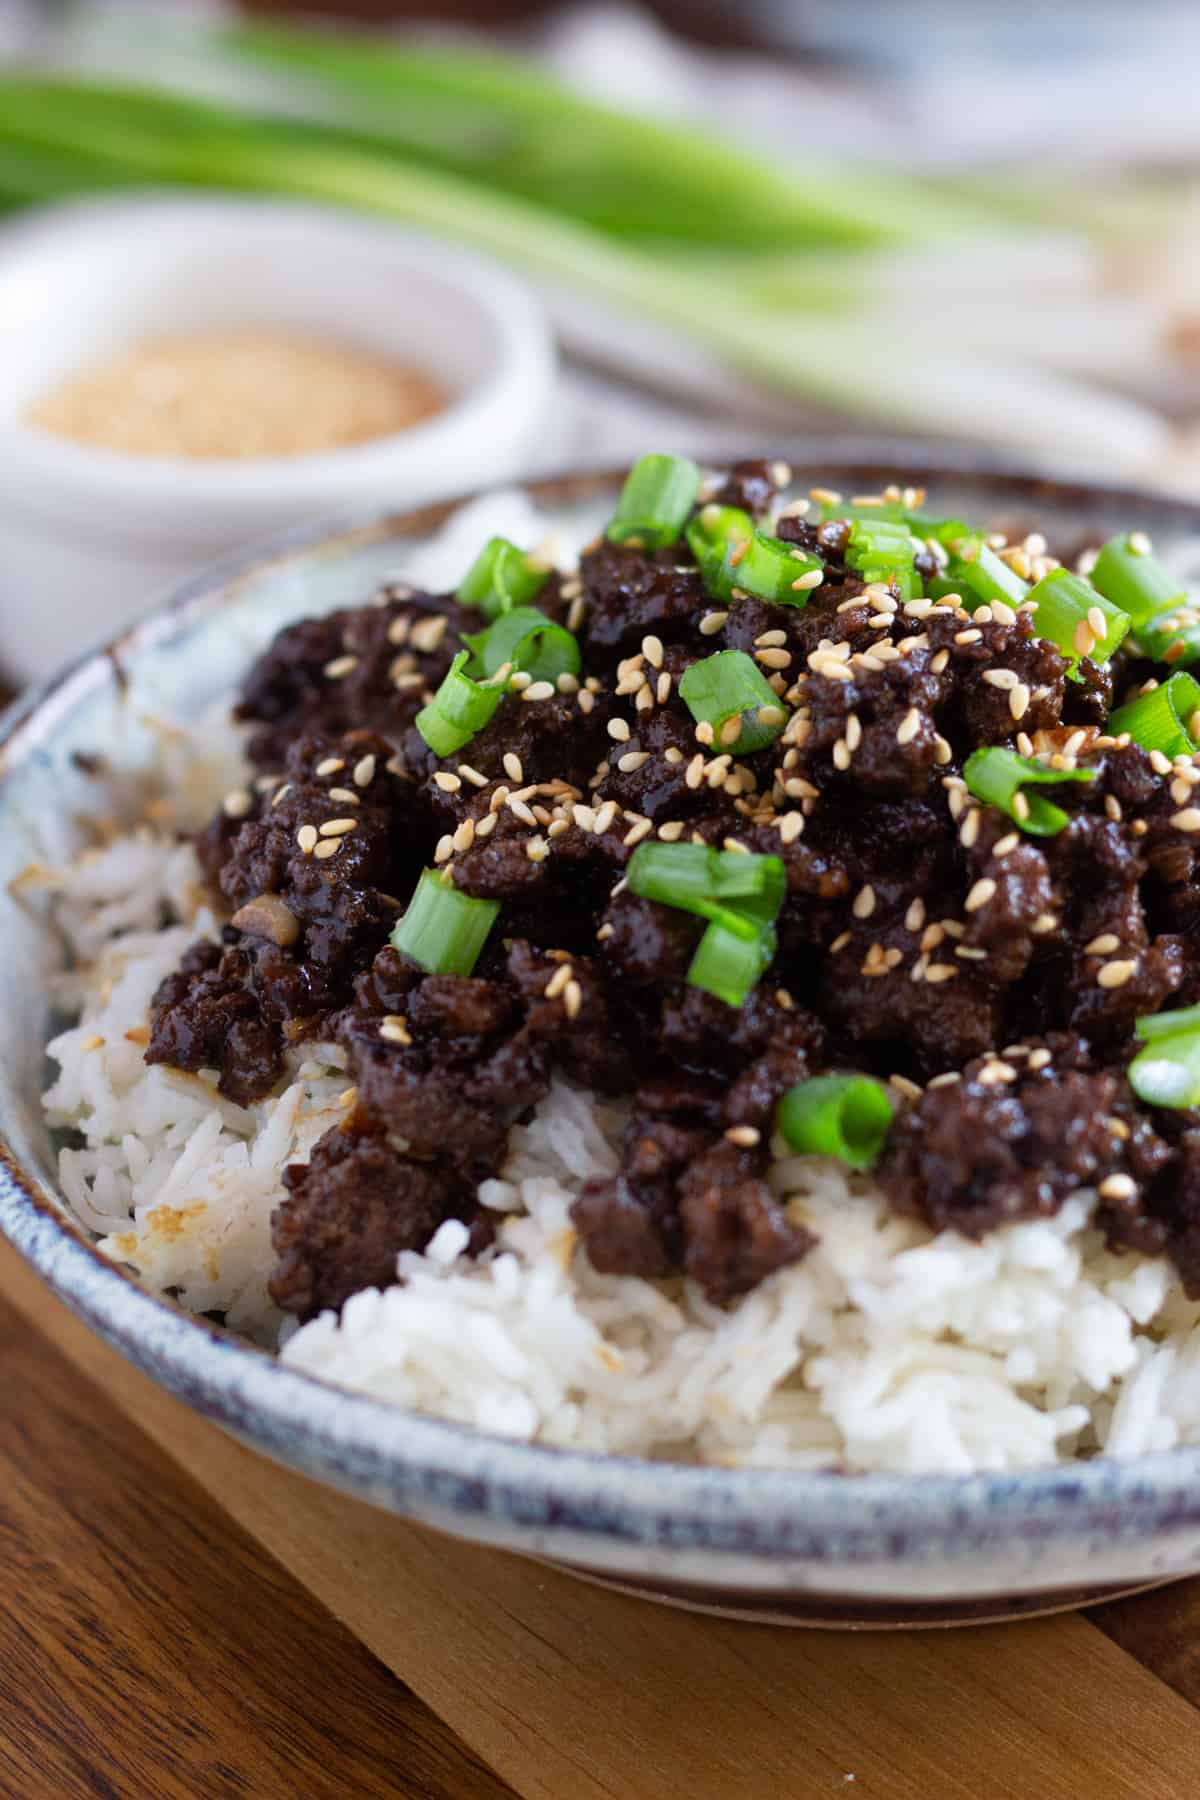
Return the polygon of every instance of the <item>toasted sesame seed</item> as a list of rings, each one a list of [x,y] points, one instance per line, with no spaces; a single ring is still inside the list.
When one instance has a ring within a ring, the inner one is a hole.
[[[577,632],[581,626],[586,614],[586,602],[581,594],[575,596],[571,601],[567,619],[567,626],[570,631]]]
[[[794,811],[790,811],[777,816],[775,823],[781,839],[784,844],[789,844],[795,841],[801,834],[804,828],[804,819],[801,813]]]
[[[400,615],[390,623],[387,633],[388,642],[395,646],[400,646],[407,641],[412,621],[408,615]]]
[[[727,1129],[724,1133],[726,1140],[739,1147],[753,1148],[759,1145],[761,1139],[761,1135],[758,1129],[749,1125],[736,1125]]]
[[[503,756],[502,765],[506,774],[520,785],[524,779],[523,766],[520,759],[514,751],[507,751]]]
[[[361,806],[361,797],[353,790],[340,787],[331,787],[328,791],[329,798],[343,804]]]
[[[485,838],[493,832],[497,823],[497,814],[491,812],[475,822],[475,835],[476,839]]]
[[[1002,668],[984,670],[982,677],[983,681],[1002,691],[1010,691],[1018,685],[1019,678],[1013,670]]]
[[[543,991],[545,998],[552,999],[557,997],[563,990],[572,977],[573,971],[571,963],[567,961],[559,964]]]
[[[641,646],[642,652],[655,669],[661,669],[663,663],[664,649],[661,639],[655,635],[651,634],[643,638]]]
[[[648,836],[653,829],[652,821],[646,818],[642,818],[636,822],[624,836],[622,841],[625,846],[632,847]]]
[[[522,699],[527,702],[540,702],[553,698],[556,690],[552,682],[544,680],[530,684],[522,693]]]
[[[549,855],[549,845],[541,836],[533,836],[525,842],[525,853],[528,860],[537,863],[545,861]]]
[[[790,585],[793,591],[811,591],[822,585],[824,578],[824,570],[814,569],[807,572],[793,581]]]
[[[680,820],[664,822],[658,829],[658,835],[663,841],[672,842],[677,841],[685,829],[684,821]]]
[[[719,632],[724,626],[728,618],[728,611],[712,611],[703,616],[699,623],[699,629],[702,635],[711,636]]]
[[[756,647],[782,647],[786,645],[787,639],[786,633],[780,629],[769,629],[754,639]]]
[[[1190,834],[1200,831],[1200,808],[1192,807],[1187,807],[1171,816],[1171,824],[1181,831]]]
[[[1102,1199],[1131,1199],[1137,1194],[1137,1185],[1128,1174],[1116,1173],[1107,1177],[1098,1185],[1097,1192]]]
[[[532,685],[532,676],[526,671],[518,670],[501,679],[500,672],[492,679],[491,685],[502,685],[502,679],[507,681],[507,685],[511,691],[522,693]],[[509,665],[503,665],[507,669]]]
[[[955,634],[954,643],[961,645],[966,645],[976,642],[982,641],[982,631],[974,627],[969,627]]]
[[[914,740],[920,731],[921,723],[921,715],[918,709],[914,706],[908,710],[896,731],[896,740],[899,745],[906,745]]]
[[[564,1009],[569,1019],[577,1018],[583,1006],[583,995],[580,983],[574,979],[569,979],[565,986],[563,994]]]
[[[724,746],[730,746],[736,742],[742,733],[742,720],[740,714],[734,714],[728,718],[721,724],[719,734],[719,743]]]
[[[1104,613],[1096,604],[1088,608],[1087,617],[1087,622],[1097,641],[1107,638],[1107,623]]]
[[[319,828],[320,836],[329,838],[341,837],[356,829],[357,821],[353,818],[335,818],[323,822]]]
[[[411,627],[409,642],[421,653],[430,653],[437,649],[445,635],[448,627],[448,619],[443,615],[436,615],[422,619]]]
[[[869,884],[865,884],[856,896],[852,906],[853,915],[859,919],[869,918],[874,912],[876,904],[876,896],[874,888]]]
[[[972,848],[978,837],[980,818],[979,810],[973,808],[967,814],[960,829],[959,838],[964,848]]]
[[[305,854],[311,853],[318,840],[318,833],[315,827],[309,823],[300,827],[296,835],[297,844]]]
[[[610,720],[607,726],[607,733],[614,740],[618,742],[627,742],[631,736],[629,724],[623,719],[618,717]]]
[[[938,1075],[930,1080],[926,1085],[930,1090],[942,1088],[960,1082],[962,1078],[959,1071],[949,1071]]]
[[[1028,686],[1022,683],[1018,683],[1009,691],[1009,705],[1010,713],[1014,721],[1020,721],[1025,715],[1030,704],[1031,692]]]
[[[338,773],[345,768],[345,760],[339,757],[332,756],[326,758],[315,767],[315,774],[319,777],[326,777]]]
[[[1097,983],[1105,989],[1114,989],[1125,985],[1136,972],[1136,960],[1117,960],[1105,963],[1097,972]]]
[[[1051,1052],[1044,1048],[1038,1048],[1031,1052],[1028,1059],[1028,1067],[1030,1071],[1036,1072],[1048,1066],[1052,1060]]]
[[[378,1032],[379,1037],[386,1041],[406,1046],[411,1045],[413,1040],[403,1017],[399,1015],[389,1015],[381,1022]]]
[[[538,821],[533,811],[524,802],[514,798],[509,800],[508,809],[523,823],[532,828],[536,827]]]
[[[1105,1117],[1104,1122],[1110,1133],[1121,1141],[1129,1141],[1131,1135],[1130,1128],[1120,1119],[1111,1115]]]
[[[340,836],[323,838],[314,848],[313,854],[316,859],[323,860],[331,858],[341,848],[342,840]]]
[[[324,666],[324,674],[328,679],[335,680],[343,678],[353,671],[358,663],[358,657],[352,654],[346,654],[333,659]]]
[[[1107,932],[1094,937],[1085,947],[1085,953],[1091,955],[1108,955],[1119,947],[1119,939],[1115,933]]]
[[[617,759],[616,768],[623,773],[634,773],[650,760],[650,753],[642,751],[632,751],[626,753]]]
[[[925,971],[925,980],[932,984],[938,984],[954,978],[959,972],[955,965],[939,964],[930,964]]]
[[[233,819],[244,818],[250,811],[253,805],[253,797],[247,789],[235,789],[225,795],[222,805],[222,809],[225,815]]]
[[[775,648],[766,648],[755,651],[755,659],[762,667],[774,670],[782,670],[788,668],[792,661],[791,653],[783,649]]]
[[[835,767],[843,772],[849,769],[851,762],[851,753],[844,739],[839,738],[834,744],[832,752],[832,759]]]
[[[447,771],[436,771],[433,777],[434,783],[444,792],[458,792],[462,786],[461,780],[457,774]]]
[[[997,890],[997,882],[988,876],[975,881],[967,896],[964,905],[965,912],[974,912],[979,910],[990,902]]]
[[[1012,811],[1018,822],[1023,823],[1027,822],[1030,816],[1030,804],[1028,798],[1018,790],[1012,795]]]

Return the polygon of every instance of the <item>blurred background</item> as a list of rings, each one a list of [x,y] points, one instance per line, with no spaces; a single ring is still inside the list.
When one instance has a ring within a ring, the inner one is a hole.
[[[414,227],[507,265],[547,311],[561,358],[552,400],[524,440],[518,472],[618,460],[656,445],[721,455],[835,430],[957,441],[1025,462],[1069,467],[1188,493],[1200,492],[1200,114],[1192,94],[1200,57],[1200,8],[1167,0],[1070,2],[1042,9],[938,0],[762,0],[544,5],[535,0],[366,0],[302,11],[276,0],[153,5],[0,0],[0,317],[5,317],[5,243],[42,205],[144,189],[229,190],[339,208],[403,232]]]

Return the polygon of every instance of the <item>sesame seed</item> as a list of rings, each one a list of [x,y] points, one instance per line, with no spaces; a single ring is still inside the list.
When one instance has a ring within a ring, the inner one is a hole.
[[[1031,1052],[1028,1061],[1028,1068],[1035,1072],[1049,1065],[1052,1060],[1051,1052],[1043,1047]]]
[[[554,697],[556,691],[554,685],[549,681],[543,680],[531,684],[522,692],[522,699],[527,702],[540,702]]]
[[[573,1019],[577,1017],[582,1009],[583,1001],[582,989],[578,981],[571,978],[566,984],[563,995],[564,1009],[569,1019]]]
[[[735,743],[741,735],[742,727],[742,720],[739,712],[724,720],[720,727],[719,734],[719,741],[721,745],[729,746]]]
[[[525,843],[525,853],[528,860],[537,863],[545,861],[549,855],[549,846],[544,839],[539,836],[534,836]]]
[[[296,835],[297,844],[305,854],[311,853],[318,841],[318,833],[315,827],[309,824],[300,827]]]
[[[520,759],[515,752],[509,751],[503,755],[502,763],[505,773],[513,780],[519,784],[523,782],[524,778],[523,766]]]
[[[982,877],[974,883],[965,900],[965,912],[975,912],[988,904],[997,891],[997,882],[989,877]]]
[[[646,818],[642,818],[630,828],[621,841],[626,846],[633,846],[649,835],[653,828],[652,821]]]
[[[437,649],[445,635],[448,627],[448,620],[443,614],[422,619],[411,628],[409,640],[416,649],[423,653],[430,653]]]
[[[1119,939],[1115,933],[1107,932],[1097,936],[1085,946],[1085,953],[1091,955],[1108,955],[1119,947]]]
[[[1107,635],[1107,622],[1104,614],[1097,604],[1088,608],[1087,617],[1087,622],[1092,632],[1097,640],[1103,640]]]
[[[783,649],[773,648],[766,648],[755,651],[755,659],[761,666],[775,670],[783,670],[790,666],[792,659],[790,652]]]
[[[320,777],[325,777],[339,772],[344,769],[345,765],[344,759],[337,757],[327,757],[315,767],[315,774]]]
[[[475,838],[480,839],[485,838],[493,832],[497,823],[497,814],[489,813],[475,823]]]
[[[1102,1199],[1131,1199],[1137,1194],[1137,1186],[1133,1179],[1125,1174],[1117,1173],[1107,1177],[1098,1185],[1097,1192]]]
[[[558,996],[563,990],[571,979],[573,972],[571,963],[567,961],[560,964],[552,975],[543,992],[545,998],[552,999]]]
[[[1004,856],[1017,849],[1021,841],[1020,834],[1015,832],[1009,832],[997,841],[993,848],[992,855],[997,856]]]
[[[747,1125],[737,1125],[727,1129],[724,1135],[727,1140],[738,1147],[753,1148],[759,1145],[761,1138],[761,1134],[757,1128]]]
[[[920,1099],[923,1091],[919,1085],[900,1073],[894,1073],[888,1077],[889,1084],[903,1097],[914,1102]]]
[[[1137,965],[1135,960],[1119,960],[1105,963],[1098,972],[1097,977],[1098,984],[1105,989],[1114,989],[1125,985],[1135,973]]]
[[[328,790],[329,798],[345,804],[357,806],[361,805],[361,798],[357,793],[350,789],[339,787],[332,787]]]
[[[225,815],[233,819],[244,818],[251,810],[253,803],[253,797],[247,789],[234,789],[226,795],[222,804],[222,809]]]
[[[1181,831],[1190,834],[1200,831],[1200,808],[1188,807],[1172,815],[1170,823]]]
[[[643,638],[641,646],[642,652],[655,669],[661,669],[663,663],[664,649],[661,639],[654,635],[648,635]]]
[[[723,628],[728,618],[728,611],[713,611],[702,617],[699,623],[699,629],[702,635],[708,636],[715,635]]]
[[[323,838],[315,847],[313,853],[315,858],[319,860],[326,860],[336,854],[341,847],[342,841],[341,836]]]
[[[434,783],[444,792],[457,792],[462,788],[462,782],[458,775],[447,771],[436,771],[433,777]]]
[[[954,978],[959,972],[955,965],[939,964],[930,964],[925,971],[925,980],[932,984],[938,984]]]
[[[380,1038],[386,1041],[406,1046],[411,1044],[413,1040],[407,1028],[405,1019],[400,1015],[388,1015],[380,1024],[378,1034]]]
[[[663,841],[672,842],[677,841],[685,829],[684,821],[680,820],[666,821],[658,829],[658,835]]]
[[[1010,691],[1018,685],[1018,676],[1011,670],[1002,668],[985,670],[982,677],[983,681],[1002,691]]]
[[[582,595],[578,595],[572,599],[567,618],[567,626],[570,631],[577,632],[582,624],[586,613],[586,603]]]
[[[930,1080],[927,1085],[930,1090],[942,1088],[957,1083],[961,1081],[961,1074],[957,1071],[949,1071],[938,1075]]]
[[[406,615],[401,615],[394,619],[388,627],[387,636],[388,642],[395,646],[402,645],[407,641],[412,620]]]
[[[874,912],[876,904],[876,895],[873,886],[866,884],[861,888],[852,905],[852,912],[857,919],[868,919]]]
[[[354,818],[335,818],[323,822],[319,828],[320,836],[325,837],[339,837],[344,836],[356,828],[357,822]]]
[[[333,659],[324,666],[324,674],[328,679],[335,680],[343,678],[353,671],[358,663],[358,657],[352,654],[346,654]]]
[[[1128,541],[1130,551],[1136,556],[1146,556],[1151,554],[1152,546],[1150,538],[1143,531],[1136,531],[1130,534]]]
[[[1024,717],[1030,703],[1031,692],[1028,686],[1022,683],[1018,683],[1009,692],[1009,705],[1010,713],[1014,721],[1019,721]]]
[[[511,691],[521,693],[532,685],[532,676],[526,671],[518,670],[502,678],[499,670],[489,685],[501,685],[503,680],[507,680],[507,684]],[[507,663],[503,668],[508,669]]]
[[[620,742],[627,742],[631,736],[629,724],[623,718],[614,718],[607,724],[607,733],[614,740]]]
[[[757,647],[781,647],[786,645],[787,641],[786,633],[780,629],[770,629],[760,634],[754,641]]]
[[[840,504],[843,496],[840,491],[820,486],[812,486],[809,491],[810,499],[820,504],[834,506]]]
[[[844,739],[839,738],[833,746],[832,759],[835,767],[843,772],[849,769],[851,761],[851,753]]]
[[[650,752],[632,751],[626,753],[617,759],[616,768],[623,773],[632,773],[641,768],[650,758]]]
[[[921,714],[915,706],[909,708],[896,732],[896,740],[899,745],[907,745],[917,736],[921,725]]]
[[[979,809],[972,809],[967,813],[959,833],[960,843],[966,848],[972,848],[978,837],[980,818]]]
[[[1059,921],[1055,914],[1047,912],[1038,915],[1031,928],[1034,933],[1040,935],[1046,935],[1057,929]]]
[[[965,645],[975,642],[982,641],[982,631],[972,626],[955,634],[954,643],[961,645]]]
[[[589,690],[583,689],[577,694],[577,703],[581,712],[588,716],[593,710],[595,705],[595,697]]]
[[[458,774],[477,788],[486,786],[489,779],[472,766],[459,763]]]
[[[805,573],[790,584],[793,591],[811,591],[822,585],[824,578],[823,570],[815,569]]]
[[[801,834],[804,828],[804,819],[802,813],[791,811],[778,816],[775,821],[780,837],[784,844],[789,844],[795,841]]]
[[[508,809],[523,823],[533,828],[539,823],[533,812],[525,802],[512,797],[508,802]]]
[[[1024,824],[1030,818],[1030,804],[1028,798],[1018,790],[1012,795],[1012,811],[1018,822]]]
[[[837,954],[850,943],[852,934],[848,929],[839,934],[831,943],[829,947],[831,953]]]

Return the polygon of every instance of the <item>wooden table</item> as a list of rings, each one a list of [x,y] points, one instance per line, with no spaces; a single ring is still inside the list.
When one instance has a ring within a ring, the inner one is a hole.
[[[6,1602],[0,1612],[0,1793],[15,1800],[191,1800],[216,1796],[402,1796],[406,1800],[805,1800],[1194,1800],[1200,1793],[1200,1580],[1060,1619],[952,1633],[832,1634],[724,1624],[614,1596],[519,1559],[444,1540],[271,1466],[169,1398],[92,1337],[5,1246],[0,1252],[0,1542]]]

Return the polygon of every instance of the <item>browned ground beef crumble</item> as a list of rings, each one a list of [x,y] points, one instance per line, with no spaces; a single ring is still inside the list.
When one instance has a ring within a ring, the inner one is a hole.
[[[1174,1256],[1189,1294],[1200,1297],[1200,1137],[1193,1114],[1150,1111],[1125,1080],[1136,1016],[1200,999],[1200,887],[1189,772],[1102,735],[1107,712],[1133,671],[1082,664],[1080,683],[1026,614],[869,593],[843,563],[847,527],[784,516],[777,531],[826,559],[826,579],[802,609],[745,598],[717,608],[683,546],[653,553],[600,541],[585,552],[578,577],[552,575],[536,604],[578,634],[585,660],[580,684],[533,702],[514,692],[462,753],[437,760],[412,724],[480,615],[451,598],[391,586],[365,605],[285,628],[248,674],[239,706],[259,778],[228,801],[198,842],[205,874],[230,914],[222,945],[197,944],[155,996],[148,1061],[219,1070],[221,1092],[244,1103],[272,1090],[296,1041],[334,1038],[347,1048],[354,1085],[345,1118],[287,1178],[288,1196],[275,1214],[275,1299],[305,1318],[393,1275],[398,1251],[421,1248],[446,1218],[466,1220],[475,1251],[491,1241],[476,1185],[502,1164],[508,1130],[546,1093],[553,1071],[632,1103],[620,1174],[584,1189],[573,1222],[598,1270],[656,1276],[685,1273],[725,1303],[811,1248],[811,1234],[791,1224],[763,1181],[774,1106],[793,1083],[833,1066],[895,1078],[901,1107],[877,1177],[895,1208],[976,1238],[1006,1221],[1051,1215],[1076,1188],[1095,1186],[1112,1243]],[[744,1007],[737,1011],[683,980],[703,922],[627,892],[621,874],[637,842],[653,834],[782,855],[788,877],[776,959]],[[677,684],[689,664],[725,647],[755,655],[792,716],[773,747],[737,760],[702,744]],[[388,943],[422,868],[437,859],[463,891],[503,906],[472,978],[426,974]],[[1094,768],[1096,780],[1053,790],[1071,822],[1057,837],[1029,837],[966,791],[961,765],[979,744],[1006,744]],[[718,497],[761,514],[776,501],[768,464],[735,467]]]

